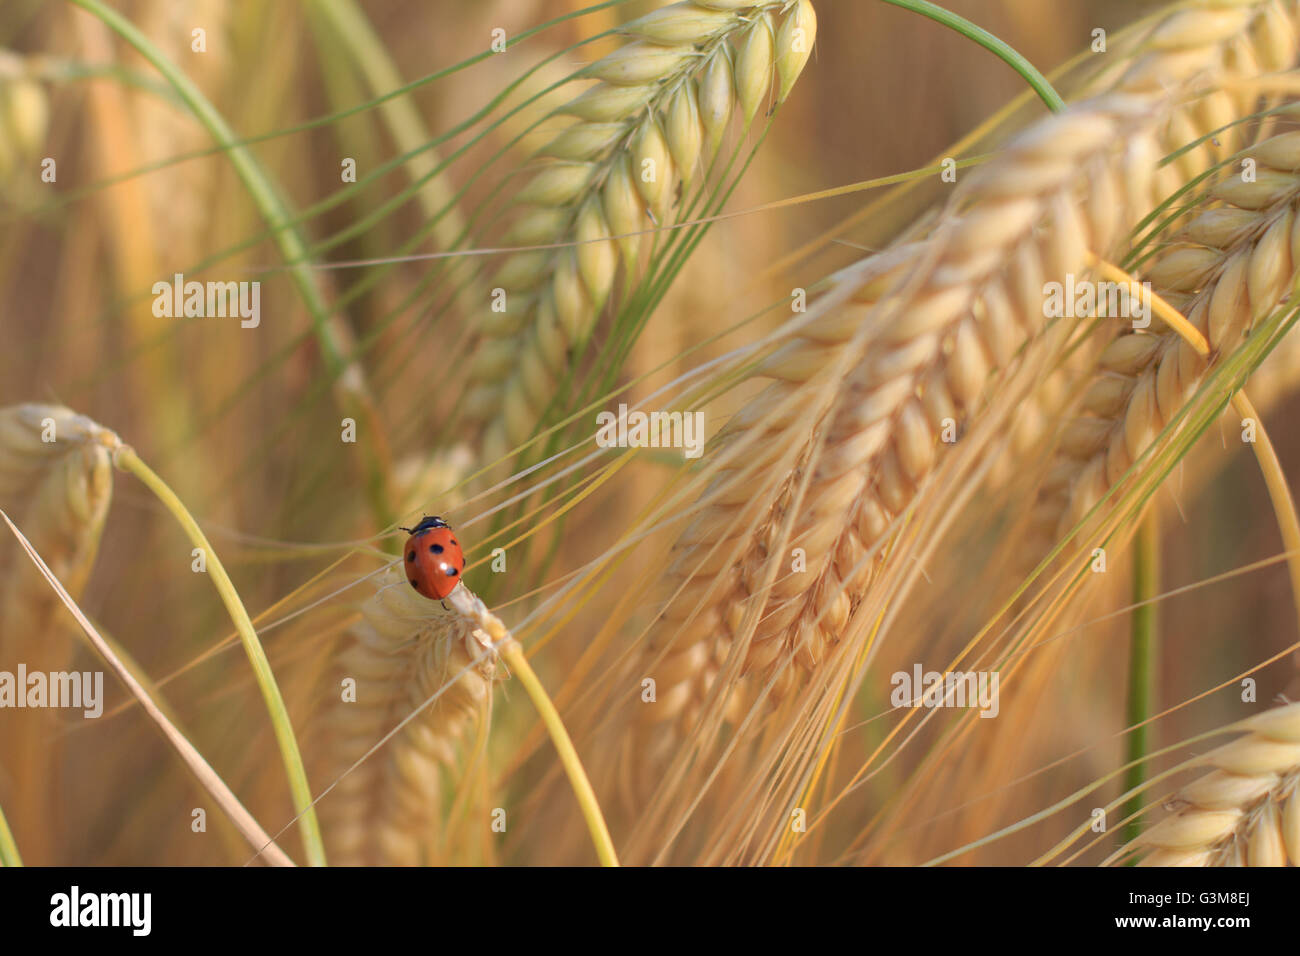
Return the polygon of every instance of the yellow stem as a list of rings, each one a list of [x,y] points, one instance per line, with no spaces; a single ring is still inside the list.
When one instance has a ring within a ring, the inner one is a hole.
[[[1300,519],[1297,515],[1296,505],[1275,450],[1259,416],[1243,390],[1233,396],[1233,405],[1242,417],[1253,419],[1256,425],[1255,434],[1256,440],[1252,445],[1270,496],[1286,552],[1297,616],[1300,622]]]
[[[519,679],[538,711],[552,739],[592,836],[598,858],[602,866],[619,866],[613,843],[599,806],[596,796],[561,718],[518,643],[511,638],[507,640],[500,654]]]
[[[1268,490],[1286,552],[1298,622],[1300,622],[1300,517],[1275,449],[1258,414],[1244,392],[1239,390],[1232,398],[1232,404],[1243,419],[1249,418],[1255,422],[1256,441],[1251,443]],[[1210,356],[1210,346],[1204,335],[1179,311],[1158,295],[1150,293],[1152,310],[1161,320],[1184,339],[1205,359]],[[1129,274],[1112,264],[1093,257],[1091,264],[1111,280],[1126,283],[1134,281]]]
[[[1149,292],[1153,312],[1174,331],[1184,339],[1203,357],[1209,357],[1210,347],[1204,335],[1180,312],[1155,292]],[[1132,275],[1111,263],[1090,255],[1090,264],[1110,280],[1127,286],[1136,281]]]

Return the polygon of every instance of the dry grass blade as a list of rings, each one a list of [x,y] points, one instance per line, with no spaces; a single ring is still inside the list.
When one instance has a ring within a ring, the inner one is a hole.
[[[749,127],[775,82],[777,103],[785,99],[812,52],[817,22],[810,0],[774,0],[728,5],[687,1],[669,5],[623,27],[634,40],[583,70],[574,79],[599,81],[556,112],[575,121],[540,150],[541,167],[514,197],[522,212],[505,237],[507,243],[525,246],[576,243],[570,248],[517,252],[506,259],[489,284],[506,295],[501,308],[484,311],[480,326],[485,337],[470,367],[471,387],[460,410],[484,426],[483,457],[490,462],[528,439],[613,290],[621,258],[628,275],[636,268],[642,233],[666,222],[679,196],[709,170],[733,114]]]
[[[0,515],[61,601],[73,615],[97,651],[140,704],[145,713],[158,727],[200,783],[210,794],[259,855],[275,866],[293,866],[292,861],[248,812],[203,757],[165,715],[136,680],[129,669],[113,653],[110,647],[84,615],[66,589],[28,540],[4,512],[0,510]]]

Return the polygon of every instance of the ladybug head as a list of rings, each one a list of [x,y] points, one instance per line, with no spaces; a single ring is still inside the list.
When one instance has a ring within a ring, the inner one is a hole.
[[[442,517],[438,516],[426,516],[413,528],[399,528],[399,530],[407,531],[411,534],[417,534],[433,528],[448,528],[450,527]]]

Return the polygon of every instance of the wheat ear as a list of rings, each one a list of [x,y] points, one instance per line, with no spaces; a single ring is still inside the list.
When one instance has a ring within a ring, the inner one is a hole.
[[[1246,88],[1232,92],[1230,82],[1216,90],[1215,84],[1235,78],[1250,77],[1293,67],[1297,54],[1297,4],[1291,0],[1210,0],[1173,10],[1155,24],[1130,62],[1118,65],[1106,74],[1102,91],[1152,91],[1195,79],[1203,93],[1173,113],[1158,134],[1162,152],[1175,158],[1157,173],[1157,195],[1167,198],[1245,145],[1240,119],[1254,113],[1260,104]],[[1043,440],[1095,369],[1096,348],[1073,353],[1069,361],[1054,371],[1031,401],[1026,403],[1011,423],[1007,452],[994,482],[1002,483],[1015,468],[1023,469],[1033,449]]]
[[[1229,728],[1246,734],[1193,761],[1191,766],[1207,766],[1214,770],[1180,789],[1171,802],[1177,810],[1138,837],[1124,851],[1144,851],[1140,866],[1300,866],[1300,704],[1291,704],[1236,723]]]
[[[27,536],[42,553],[50,567],[74,597],[80,595],[93,563],[113,490],[110,452],[95,438],[102,430],[96,423],[62,406],[27,404],[0,409],[0,505],[24,524]],[[47,641],[51,615],[59,606],[40,576],[20,564],[11,566],[5,561],[4,600],[0,602],[0,654],[16,661]]]
[[[1274,312],[1290,293],[1300,260],[1300,133],[1285,133],[1262,142],[1250,151],[1259,168],[1255,182],[1245,182],[1235,173],[1208,191],[1209,204],[1169,238],[1166,246],[1141,272],[1155,291],[1186,316],[1210,344],[1211,360],[1205,360],[1174,331],[1154,322],[1150,330],[1129,331],[1114,338],[1101,355],[1096,372],[1083,391],[1080,415],[1063,427],[1055,460],[1042,486],[1034,520],[1043,533],[1058,537],[1076,524],[1116,484],[1186,402],[1221,355],[1227,355],[1256,322]]]
[[[825,433],[824,461],[798,464],[813,471],[788,544],[806,549],[810,574],[778,574],[747,653],[746,669],[768,669],[787,656],[809,668],[823,656],[870,580],[869,559],[934,463],[944,422],[955,424],[977,402],[988,378],[1043,327],[1043,283],[1086,271],[1077,256],[1116,244],[1162,197],[1221,156],[1233,139],[1227,134],[1185,154],[1163,171],[1154,168],[1168,141],[1198,138],[1227,124],[1245,108],[1226,93],[1187,97],[1179,88],[1185,80],[1210,85],[1215,78],[1256,73],[1289,65],[1295,54],[1294,3],[1213,2],[1175,11],[1157,23],[1136,56],[1113,82],[1119,92],[1168,104],[1153,133],[1137,123],[1127,154],[1093,136],[1103,130],[1119,136],[1124,122],[1093,105],[1044,122],[1000,163],[968,180],[946,218],[947,234],[923,242],[914,261],[939,256],[929,274],[899,279],[914,285],[900,305],[898,287],[887,291],[902,318],[868,337],[868,353],[840,385],[841,411],[819,429]],[[737,518],[754,493],[749,461],[720,466],[703,513],[683,535],[669,579],[677,596],[664,615],[669,627],[650,651],[670,679],[682,674],[693,690],[674,689],[668,707],[644,708],[649,721],[684,717],[703,701],[762,577],[760,567],[787,502],[784,491],[752,535]],[[735,426],[765,435],[749,445],[760,467],[771,464],[764,455],[791,445],[784,431],[798,419],[799,394],[873,314],[869,297],[809,323],[794,342],[759,370],[780,380],[737,416]],[[795,671],[779,667],[775,697],[799,679]],[[746,568],[724,573],[725,564],[744,554]]]
[[[571,356],[585,342],[614,287],[621,257],[628,273],[635,269],[642,233],[666,221],[678,193],[707,171],[734,113],[749,127],[774,84],[776,102],[784,101],[808,59],[815,39],[816,17],[810,0],[745,1],[677,2],[623,26],[632,41],[578,73],[576,79],[598,82],[555,112],[576,120],[539,151],[540,168],[513,198],[521,213],[503,241],[522,246],[561,244],[562,248],[518,252],[505,259],[489,284],[505,293],[505,311],[485,311],[479,325],[484,338],[471,363],[469,388],[461,412],[484,426],[483,455],[490,462],[527,440],[569,368]]]
[[[81,594],[95,560],[113,489],[111,453],[98,438],[103,431],[94,421],[58,405],[27,404],[0,409],[0,507],[22,524],[28,539],[75,600]],[[75,629],[69,627],[61,601],[13,541],[0,548],[0,669],[12,670],[20,661],[34,671],[68,670],[78,644]],[[0,764],[11,779],[32,782],[0,795],[14,826],[23,836],[25,854],[30,862],[49,861],[48,782],[56,753],[49,745],[50,711],[16,711],[5,717],[11,731],[0,742]]]
[[[336,705],[329,718],[329,753],[335,768],[326,812],[340,861],[350,864],[416,865],[439,861],[444,841],[439,783],[442,767],[454,763],[456,746],[470,722],[480,717],[485,728],[498,656],[514,673],[541,716],[588,827],[598,860],[605,866],[618,866],[617,855],[594,791],[564,723],[518,643],[503,622],[463,583],[445,598],[450,607],[440,615],[435,609],[443,605],[414,596],[405,577],[390,568],[384,573],[379,591],[364,605],[363,620],[352,632],[355,643],[339,657],[341,674],[353,681],[352,707]]]
[[[1178,353],[1179,335],[1158,325],[1137,337],[1126,332],[1089,343],[1053,373],[1013,423],[999,483],[1014,474],[1030,489],[1041,480],[1038,500],[1030,510],[1030,541],[1015,539],[1015,560],[1022,568],[1036,564],[1111,486],[1110,468],[1120,475],[1156,436],[1210,367],[1197,360],[1193,381],[1178,381],[1192,352]],[[1201,84],[1223,81],[1227,90],[1251,88],[1232,80],[1293,67],[1297,53],[1297,4],[1273,2],[1249,5],[1218,4],[1220,17],[1210,7],[1175,12],[1154,35],[1183,36],[1209,23],[1216,34],[1211,51],[1171,60],[1182,74],[1195,67]],[[1231,255],[1245,255],[1275,221],[1283,203],[1259,205],[1258,192],[1243,210],[1223,203],[1179,230],[1169,229],[1157,240],[1165,250],[1145,272],[1159,291],[1185,309],[1195,294],[1160,287],[1163,281],[1181,285],[1199,268],[1202,280]],[[1261,106],[1256,97],[1211,88],[1160,130],[1162,152],[1177,155],[1188,143],[1203,141],[1204,146],[1180,156],[1165,169],[1179,174],[1161,179],[1161,189],[1168,194],[1189,174],[1198,175],[1204,162],[1229,160],[1250,124],[1233,118],[1249,119]],[[1290,285],[1290,279],[1266,293],[1267,258],[1254,267],[1254,300],[1236,302],[1238,328],[1274,310]],[[1292,380],[1284,341],[1264,368],[1271,387],[1260,395],[1266,402]],[[947,763],[945,771],[952,780],[980,764],[997,765],[996,752],[966,753]],[[1122,72],[1123,82],[1145,82],[1155,75],[1158,52],[1149,52]],[[1290,168],[1286,138],[1267,144],[1262,154]],[[1049,434],[1059,445],[1046,460],[1034,446]],[[1062,411],[1072,404],[1083,413],[1061,425]],[[989,739],[994,751],[1005,752],[1007,743]],[[1265,167],[1265,178],[1277,185],[1276,171]],[[1198,151],[1201,162],[1189,167],[1187,158]],[[1128,411],[1137,411],[1131,430],[1126,427]],[[1161,371],[1157,366],[1162,355],[1170,364]]]
[[[332,699],[326,721],[330,772],[327,779],[339,782],[321,802],[324,829],[331,861],[348,865],[424,865],[443,861],[442,773],[456,762],[457,747],[472,723],[487,712],[496,659],[486,652],[476,624],[412,592],[404,576],[391,569],[379,577],[379,589],[362,607],[363,619],[349,633],[350,644],[339,655],[334,679],[321,690]],[[417,713],[384,746],[353,769],[354,765],[405,718]],[[355,681],[355,701],[345,699],[343,681]],[[437,693],[431,706],[422,706]]]
[[[664,659],[647,671],[663,684],[690,686],[643,710],[647,722],[677,719],[690,726],[753,601],[764,605],[748,645],[743,670],[776,674],[775,698],[799,680],[788,661],[807,671],[823,660],[871,580],[876,550],[934,465],[941,434],[977,405],[987,380],[1045,327],[1042,286],[1047,279],[1084,271],[1088,249],[1110,249],[1152,205],[1156,113],[1145,99],[1125,98],[1088,103],[1040,123],[962,185],[931,239],[905,250],[900,262],[843,306],[797,329],[795,340],[767,360],[761,371],[777,379],[729,425],[730,434],[746,434],[747,455],[718,463],[702,512],[681,537],[667,579],[675,594],[649,654]],[[824,383],[824,375],[849,348],[858,350],[844,379],[831,383],[838,400],[813,431],[797,414]],[[804,472],[809,475],[787,544],[807,552],[807,573],[788,573],[786,555],[775,546],[778,530]],[[736,519],[756,496],[757,474],[775,470],[787,477],[756,527]],[[781,472],[773,458],[791,447],[810,449],[819,432],[825,439],[819,455]],[[771,560],[782,566],[770,589],[761,583]],[[851,269],[842,281],[858,281]]]

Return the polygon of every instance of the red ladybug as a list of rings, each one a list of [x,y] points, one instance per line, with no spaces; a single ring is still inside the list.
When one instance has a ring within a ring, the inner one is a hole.
[[[414,529],[399,528],[410,533],[404,552],[406,575],[413,588],[425,598],[440,600],[450,594],[458,584],[465,567],[464,554],[450,527],[440,516],[425,517]]]

